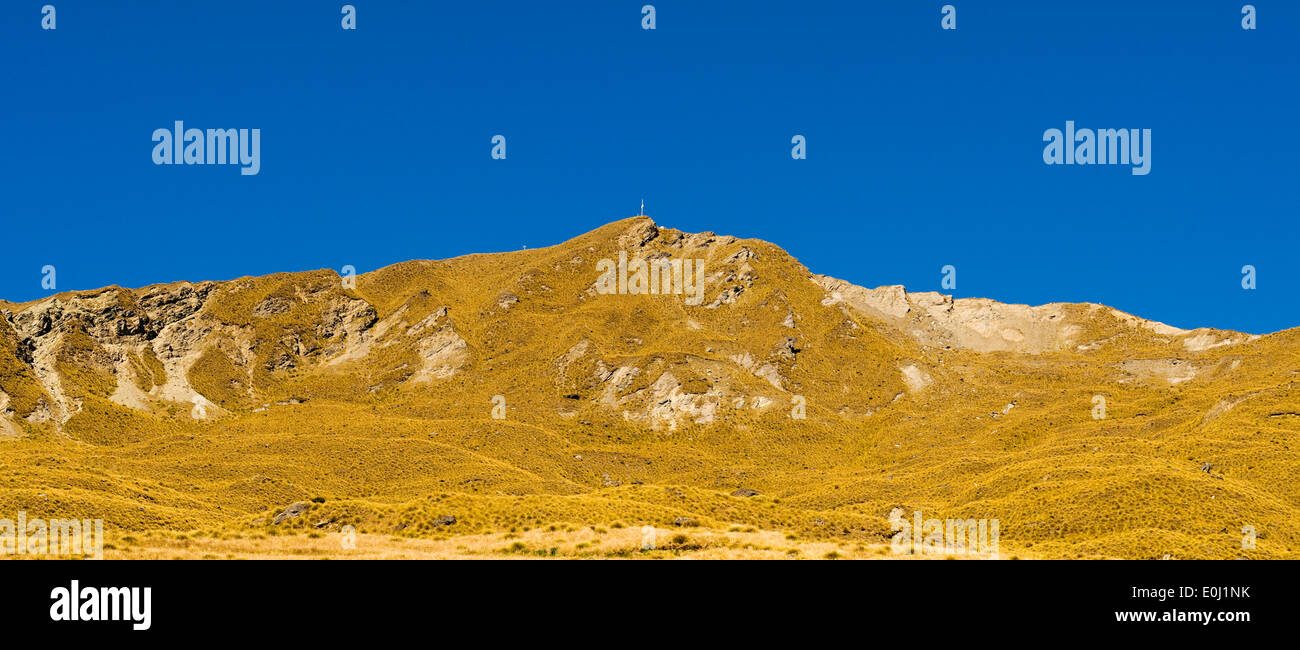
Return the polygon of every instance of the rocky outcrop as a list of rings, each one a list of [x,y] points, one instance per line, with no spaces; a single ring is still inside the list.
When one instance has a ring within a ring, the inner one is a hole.
[[[887,323],[914,340],[932,347],[950,347],[984,352],[1011,351],[1033,354],[1067,348],[1077,341],[1083,329],[1070,321],[1067,305],[1058,303],[1035,307],[1005,304],[980,298],[958,299],[934,292],[907,292],[901,285],[868,289],[826,276],[813,276],[812,280],[827,292],[821,304],[829,306],[842,304]]]
[[[305,502],[296,502],[283,510],[274,517],[272,523],[274,525],[278,525],[288,520],[297,518],[310,509],[310,504]]]
[[[900,284],[869,289],[827,276],[813,275],[810,279],[826,292],[821,304],[828,306],[842,305],[885,323],[904,336],[930,347],[963,349],[979,352],[1011,352],[1034,354],[1066,350],[1095,351],[1110,342],[1116,332],[1105,325],[1108,321],[1124,329],[1145,333],[1160,342],[1180,341],[1189,352],[1254,340],[1249,335],[1211,330],[1186,331],[1095,304],[1052,303],[1038,306],[1008,304],[982,298],[955,298],[935,292],[907,292]],[[1110,332],[1099,337],[1094,330]]]
[[[101,375],[113,387],[107,396],[115,402],[134,408],[147,408],[148,396],[137,386],[135,366],[143,356],[160,360],[173,379],[170,390],[159,390],[161,395],[174,401],[191,401],[197,394],[184,380],[183,361],[190,350],[186,339],[198,339],[187,328],[217,284],[209,283],[177,283],[133,291],[113,287],[99,291],[60,295],[0,312],[19,338],[20,358],[28,363],[49,399],[28,418],[36,423],[49,420],[61,425],[81,409],[81,399],[65,381],[68,363],[76,363],[80,351],[98,360],[92,367],[82,367],[87,372]]]

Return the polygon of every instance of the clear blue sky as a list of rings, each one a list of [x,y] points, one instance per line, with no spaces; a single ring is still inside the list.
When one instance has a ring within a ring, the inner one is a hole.
[[[1297,285],[1297,105],[1300,2],[1257,0],[1259,29],[1243,31],[1238,0],[1176,2],[957,0],[958,30],[940,30],[940,1],[746,2],[656,0],[657,30],[641,30],[641,0],[417,2],[357,0],[358,30],[341,30],[340,1],[215,2],[5,1],[0,9],[1,220],[6,243],[0,263],[0,297],[21,301],[41,297],[41,266],[55,264],[60,290],[210,279],[352,265],[362,272],[400,261],[550,245],[636,211],[642,198],[660,225],[766,239],[784,247],[813,270],[869,286],[904,283],[911,290],[939,290],[942,265],[958,267],[956,296],[1035,304],[1057,301],[1095,301],[1182,327],[1213,326],[1261,333],[1300,325]],[[1042,133],[1068,120],[1086,128],[1152,128],[1153,170],[1145,177],[1114,166],[1045,166]],[[261,128],[261,174],[241,177],[236,166],[154,166],[151,133],[177,120],[195,128]],[[40,6],[57,7],[57,30],[40,30]],[[1258,290],[1241,289],[1241,266],[1258,268]],[[808,137],[806,161],[789,156],[794,133]],[[494,134],[507,136],[507,160],[489,158]]]

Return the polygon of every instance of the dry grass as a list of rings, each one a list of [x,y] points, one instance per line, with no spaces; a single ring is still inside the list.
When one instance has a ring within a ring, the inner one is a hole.
[[[24,420],[48,397],[20,355],[14,327],[0,318],[0,382],[18,438],[0,436],[0,516],[103,518],[115,547],[108,557],[662,557],[887,558],[891,509],[921,510],[926,517],[999,519],[1003,557],[1300,558],[1299,414],[1300,334],[1294,330],[1197,353],[1103,313],[1088,317],[1083,338],[1108,341],[1099,350],[1025,354],[929,349],[857,312],[828,305],[801,265],[770,243],[720,239],[686,254],[668,230],[653,244],[666,254],[703,256],[718,271],[705,302],[731,286],[744,289],[733,302],[714,309],[686,307],[679,296],[593,296],[594,261],[617,253],[641,222],[627,220],[546,249],[396,265],[361,276],[356,289],[343,289],[331,271],[239,279],[219,286],[199,315],[215,328],[186,378],[219,407],[206,422],[190,418],[190,405],[155,397],[168,378],[151,346],[127,359],[142,390],[155,389],[150,410],[129,409],[106,399],[117,380],[102,344],[83,329],[69,329],[59,363],[80,411],[64,424]],[[655,420],[655,385],[667,374],[677,382],[674,397],[716,400],[712,423]],[[432,331],[463,339],[465,356],[444,374],[424,373],[420,343]],[[644,554],[639,529],[649,524],[689,542]],[[924,366],[934,383],[909,391],[898,370],[903,363]],[[1145,370],[1167,366],[1196,368],[1193,379],[1175,384]],[[780,389],[735,359],[746,355],[780,374]],[[276,526],[271,519],[293,502],[313,503],[309,512]],[[633,367],[639,374],[613,390],[600,373]],[[349,524],[361,532],[355,552],[341,550],[337,536]],[[387,333],[364,341],[351,328],[386,321]],[[1241,528],[1250,525],[1259,533],[1256,550],[1241,550]],[[807,399],[807,419],[790,419],[791,395]],[[1092,419],[1093,395],[1107,397],[1107,419]],[[507,397],[507,419],[491,418],[494,395]],[[140,309],[129,292],[117,291],[122,310]],[[730,496],[739,486],[759,490],[756,498]],[[789,337],[798,342],[797,356],[781,353]],[[571,361],[565,356],[584,340],[586,353]],[[3,304],[10,313],[32,307]]]
[[[745,532],[699,529],[684,533],[659,530],[655,547],[647,549],[641,529],[609,529],[586,527],[573,530],[536,530],[520,533],[465,535],[442,539],[429,539],[363,534],[347,538],[341,533],[267,536],[259,535],[185,536],[151,535],[116,545],[105,553],[105,559],[377,559],[717,559],[778,560],[819,559],[895,559],[888,544],[848,544],[814,541],[793,541],[778,531]],[[913,556],[908,559],[982,559],[978,556],[955,555],[951,556]]]

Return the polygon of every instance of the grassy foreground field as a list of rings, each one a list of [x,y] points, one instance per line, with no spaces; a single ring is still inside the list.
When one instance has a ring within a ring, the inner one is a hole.
[[[738,530],[691,529],[683,532],[659,531],[658,545],[651,549],[644,544],[645,534],[639,529],[589,527],[578,530],[535,530],[519,534],[473,535],[435,539],[372,535],[359,535],[350,539],[342,533],[274,536],[226,534],[214,537],[156,534],[130,538],[105,551],[105,559],[537,559],[879,559],[922,556],[893,556],[889,545],[846,544],[827,541],[799,541],[777,532],[745,532]],[[956,554],[947,557],[957,559],[982,559],[987,556]]]

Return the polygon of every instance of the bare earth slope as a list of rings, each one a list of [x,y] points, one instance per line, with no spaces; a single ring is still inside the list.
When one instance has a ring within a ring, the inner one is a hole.
[[[1300,430],[1298,329],[1262,336],[1207,329],[1183,331],[1093,304],[1009,305],[887,286],[871,290],[810,272],[781,249],[763,241],[674,231],[640,217],[616,222],[551,248],[390,265],[346,283],[332,271],[67,293],[25,304],[0,303],[0,516],[103,518],[117,557],[333,555],[338,557],[495,555],[771,557],[870,556],[888,549],[891,511],[928,517],[999,519],[1003,557],[1272,558],[1300,556],[1300,463],[1293,448]],[[618,261],[621,251],[630,259],[703,260],[701,304],[680,295],[606,295],[598,290],[600,259]],[[371,552],[330,542],[350,525],[359,529]],[[653,555],[639,551],[646,524],[663,533]],[[1246,525],[1257,531],[1256,549],[1241,548]]]

